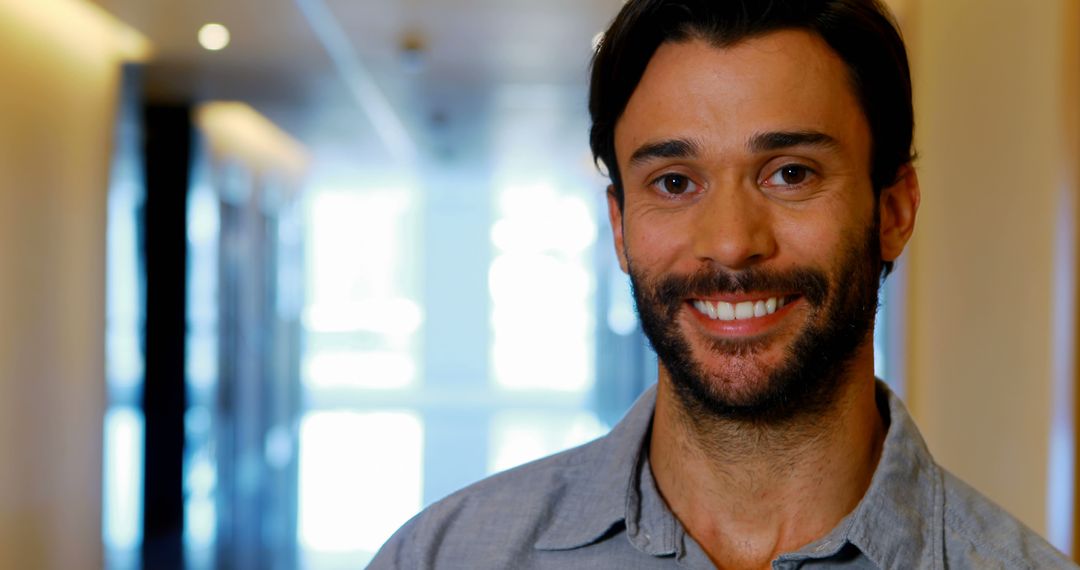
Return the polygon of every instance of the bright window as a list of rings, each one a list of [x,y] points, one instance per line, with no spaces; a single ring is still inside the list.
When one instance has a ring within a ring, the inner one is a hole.
[[[400,412],[358,413],[352,412],[312,412],[302,422],[301,431],[299,532],[302,545],[308,549],[327,552],[374,551],[402,524],[420,509],[422,502],[421,470],[423,437],[423,424],[415,413]]]
[[[303,313],[305,348],[300,370],[305,402],[299,437],[298,539],[304,568],[362,567],[393,532],[423,505],[424,421],[409,399],[420,381],[419,334],[425,317],[414,295],[417,265],[414,253],[416,205],[408,189],[312,189],[306,196],[307,299]],[[392,400],[371,401],[377,393]]]
[[[595,414],[583,411],[575,412],[546,412],[527,410],[509,410],[495,414],[491,426],[491,452],[488,468],[489,473],[496,473],[574,446],[580,445],[605,433],[608,429],[597,420]]]

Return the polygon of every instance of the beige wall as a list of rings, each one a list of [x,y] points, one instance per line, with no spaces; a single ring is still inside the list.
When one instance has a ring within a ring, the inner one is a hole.
[[[0,568],[66,569],[101,566],[101,480],[104,373],[103,351],[106,196],[109,151],[120,64],[103,28],[95,28],[82,19],[63,19],[68,2],[0,0],[0,305]]]
[[[910,406],[939,462],[987,494],[1040,533],[1047,534],[1048,446],[1053,413],[1055,304],[1053,300],[1055,279],[1069,268],[1055,259],[1055,238],[1063,196],[1072,190],[1071,112],[1066,113],[1066,92],[1067,30],[1072,29],[1066,0],[1017,3],[1013,0],[909,0],[902,17],[913,56],[920,175],[924,198],[910,255],[908,398]]]

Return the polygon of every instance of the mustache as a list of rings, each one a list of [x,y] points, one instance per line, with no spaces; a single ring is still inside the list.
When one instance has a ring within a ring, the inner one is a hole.
[[[823,271],[807,268],[797,268],[784,271],[766,270],[755,268],[738,271],[705,268],[688,275],[669,275],[660,279],[652,288],[654,300],[669,308],[677,308],[686,298],[726,294],[740,294],[757,291],[772,291],[790,293],[801,295],[812,306],[823,306],[829,295],[829,280]]]

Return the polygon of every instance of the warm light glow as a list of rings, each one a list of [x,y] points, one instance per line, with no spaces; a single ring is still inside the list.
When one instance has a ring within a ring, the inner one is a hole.
[[[150,60],[153,54],[152,44],[146,37],[136,30],[114,19],[112,25],[114,32],[114,46],[119,56],[126,61],[137,63],[144,63]]]
[[[17,21],[23,29],[37,34],[46,33],[65,48],[79,52],[103,49],[122,60],[139,63],[148,61],[154,52],[151,42],[138,31],[122,22],[101,7],[87,0],[38,0],[31,2],[16,0],[0,0],[0,20]]]
[[[221,24],[217,23],[208,23],[201,27],[198,33],[198,40],[201,46],[206,49],[212,51],[218,51],[223,49],[228,46],[231,37],[228,28]]]
[[[204,133],[214,154],[245,162],[250,168],[261,172],[276,171],[299,179],[306,172],[309,160],[308,154],[302,145],[249,105],[238,102],[212,102],[201,105],[196,112],[196,122]]]

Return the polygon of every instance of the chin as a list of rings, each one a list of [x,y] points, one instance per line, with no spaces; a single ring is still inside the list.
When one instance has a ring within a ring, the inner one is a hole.
[[[851,369],[870,344],[877,305],[880,265],[877,261],[876,225],[871,225],[863,240],[852,239],[831,271],[808,267],[777,270],[755,267],[737,272],[706,268],[692,275],[666,275],[655,279],[630,264],[630,274],[642,328],[656,352],[683,407],[695,415],[760,424],[782,424],[794,421],[820,419],[833,408],[851,374]],[[688,319],[686,300],[773,291],[797,291],[796,303],[790,304],[786,318],[778,311],[741,327]]]

